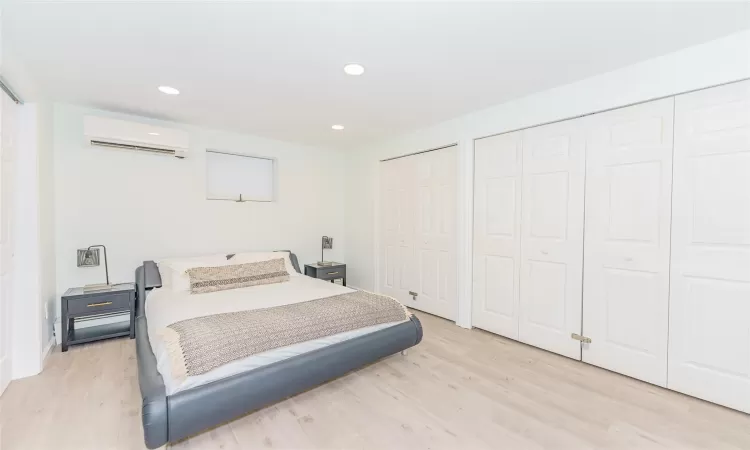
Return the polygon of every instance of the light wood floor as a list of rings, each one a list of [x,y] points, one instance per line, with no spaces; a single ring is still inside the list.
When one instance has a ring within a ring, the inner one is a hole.
[[[598,448],[679,449],[750,449],[750,416],[691,398],[479,331],[462,329],[442,319],[420,314],[426,338],[406,356],[396,355],[317,388],[170,447],[177,449],[400,449],[526,449],[549,448],[580,449]],[[14,382],[0,399],[0,450],[73,449],[143,449],[134,342],[126,339],[74,347],[67,353],[53,352],[42,375]]]

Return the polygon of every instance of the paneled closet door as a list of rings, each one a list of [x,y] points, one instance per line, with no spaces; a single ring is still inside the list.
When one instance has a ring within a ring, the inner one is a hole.
[[[676,101],[672,244],[669,358],[669,388],[750,413],[750,82],[745,81],[679,96]]]
[[[416,170],[412,177],[416,182],[416,204],[414,210],[416,214],[414,267],[416,280],[413,290],[418,293],[416,299],[411,298],[405,305],[455,321],[457,314],[457,277],[456,254],[457,241],[456,224],[456,195],[457,145],[441,149],[431,151],[404,158],[413,160]]]
[[[571,338],[571,333],[581,333],[585,157],[585,129],[583,118],[523,130],[523,200],[521,226],[521,268],[519,341],[579,360],[581,356],[581,343]]]
[[[380,163],[381,174],[380,187],[381,235],[380,274],[380,290],[383,294],[392,296],[408,306],[412,297],[407,293],[415,283],[413,273],[414,259],[414,179],[413,175],[414,169],[413,160],[408,158],[401,158]]]
[[[587,117],[586,184],[583,311],[583,334],[593,340],[583,346],[583,361],[661,386],[666,386],[669,278],[670,224],[673,124],[674,100],[670,98],[620,109]]]
[[[518,340],[519,307],[520,239],[522,158],[521,132],[515,132],[476,140],[475,145],[474,242],[472,322],[474,326]]]

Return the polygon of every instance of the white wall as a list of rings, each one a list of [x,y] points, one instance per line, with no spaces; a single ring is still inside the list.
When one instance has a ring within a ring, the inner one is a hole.
[[[53,156],[52,152],[53,144],[52,106],[48,103],[28,103],[17,107],[18,114],[17,123],[18,145],[14,161],[12,236],[15,248],[13,261],[12,330],[13,379],[38,374],[42,369],[44,359],[51,348],[55,298],[54,221],[54,193],[52,167]]]
[[[38,161],[39,135],[38,121],[39,113],[38,105],[31,103],[18,107],[17,128],[17,147],[14,160],[13,205],[11,217],[11,232],[14,247],[13,270],[12,343],[13,367],[13,379],[37,374],[41,369],[42,350],[42,305],[40,285],[40,258]]]
[[[344,210],[343,177],[345,160],[341,152],[300,146],[256,137],[150,120],[67,105],[55,105],[54,117],[55,231],[57,298],[69,287],[104,281],[104,267],[76,268],[76,249],[98,244],[107,245],[111,283],[133,281],[135,268],[145,260],[167,257],[250,250],[290,249],[297,253],[301,264],[317,261],[320,256],[320,236],[327,235],[334,237],[334,249],[326,252],[326,258],[341,260],[344,254]],[[205,201],[205,148],[276,157],[278,162],[278,200],[272,203]],[[183,160],[168,156],[93,147],[85,143],[83,135],[83,118],[87,113],[186,129],[190,136],[190,154]],[[59,317],[59,300],[55,311]]]
[[[12,346],[11,350],[13,379],[38,374],[42,369],[45,357],[51,349],[55,298],[54,217],[53,150],[53,109],[51,103],[39,101],[14,106],[18,120],[12,121],[17,139],[17,150],[13,160],[14,169],[11,237],[14,247],[12,282]],[[0,68],[4,78],[21,98],[31,98],[36,91],[36,85],[0,38]],[[0,16],[0,23],[8,18]]]
[[[55,194],[54,171],[54,109],[51,103],[37,103],[38,165],[38,191],[39,199],[38,203],[39,213],[39,266],[40,278],[39,278],[42,326],[41,330],[42,358],[51,350],[50,345],[54,343],[53,336],[53,326],[56,315],[56,271],[55,248]]]
[[[381,143],[351,150],[348,154],[346,181],[346,206],[347,214],[346,255],[349,284],[366,289],[376,289],[378,201],[378,160],[458,142],[461,155],[459,171],[460,198],[459,237],[459,326],[470,326],[471,310],[471,238],[473,166],[473,140],[477,138],[589,113],[750,77],[750,31],[746,31],[597,76],[472,113]]]

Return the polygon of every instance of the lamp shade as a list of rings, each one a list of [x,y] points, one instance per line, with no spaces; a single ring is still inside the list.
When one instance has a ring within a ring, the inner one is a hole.
[[[100,259],[99,248],[93,249],[77,249],[77,267],[96,267],[100,265]]]

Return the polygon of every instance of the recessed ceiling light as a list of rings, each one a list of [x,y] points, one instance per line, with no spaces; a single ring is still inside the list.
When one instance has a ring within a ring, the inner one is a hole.
[[[181,92],[177,89],[169,86],[159,86],[157,89],[163,93],[170,95],[177,95]]]
[[[155,132],[150,132],[147,134],[154,136],[156,136],[161,135],[159,133]]]
[[[335,124],[337,125],[332,125],[331,129],[332,128],[334,130],[343,130],[344,128],[344,126],[339,124]]]
[[[358,76],[364,73],[365,69],[362,65],[354,63],[344,65],[344,69],[345,73],[349,75]]]

